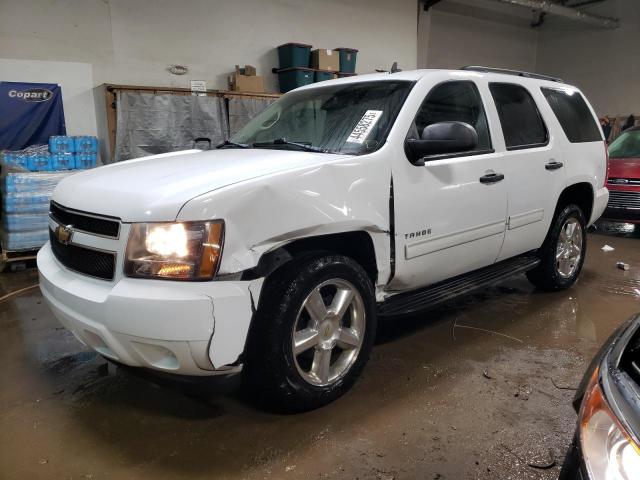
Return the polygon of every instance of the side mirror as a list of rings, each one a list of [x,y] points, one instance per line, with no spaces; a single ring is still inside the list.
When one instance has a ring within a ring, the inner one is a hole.
[[[420,139],[407,139],[405,143],[405,151],[410,161],[415,165],[424,165],[424,157],[432,155],[462,152],[473,150],[478,144],[478,135],[475,129],[467,123],[455,121],[448,121],[432,124],[424,128]]]

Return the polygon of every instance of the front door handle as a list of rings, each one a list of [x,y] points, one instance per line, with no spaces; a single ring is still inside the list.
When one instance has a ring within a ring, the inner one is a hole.
[[[496,183],[502,181],[504,178],[504,174],[496,173],[491,173],[483,176],[479,179],[481,183],[486,184]]]
[[[559,169],[563,167],[563,162],[551,161],[545,165],[545,169],[548,170],[555,170]]]

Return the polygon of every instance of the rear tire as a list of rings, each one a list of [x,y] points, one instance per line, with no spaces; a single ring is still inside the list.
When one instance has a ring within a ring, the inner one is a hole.
[[[581,209],[576,204],[570,204],[557,213],[544,243],[539,252],[541,262],[539,266],[527,273],[528,278],[537,288],[547,291],[556,291],[566,289],[572,286],[578,278],[585,260],[587,245],[585,217]]]
[[[376,310],[373,284],[364,269],[350,258],[341,255],[319,254],[292,261],[265,281],[247,350],[246,378],[250,392],[268,407],[295,412],[312,410],[336,400],[353,386],[367,361],[374,342],[376,329]]]

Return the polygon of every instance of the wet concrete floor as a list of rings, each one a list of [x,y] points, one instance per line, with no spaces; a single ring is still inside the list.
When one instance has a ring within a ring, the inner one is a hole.
[[[55,321],[36,288],[0,302],[0,479],[262,479],[555,479],[573,431],[576,417],[570,405],[573,392],[592,356],[619,323],[640,310],[640,229],[600,225],[597,232],[589,235],[589,253],[579,284],[567,291],[552,294],[535,291],[523,277],[415,317],[387,320],[381,325],[377,343],[363,377],[349,394],[333,404],[305,415],[278,415],[261,411],[233,396],[214,393],[208,386],[186,387],[155,383],[123,370],[106,368],[105,361],[83,347]],[[0,275],[0,295],[38,282],[34,270]],[[631,264],[629,272],[616,269],[616,260]],[[616,249],[605,254],[601,249],[605,243]]]

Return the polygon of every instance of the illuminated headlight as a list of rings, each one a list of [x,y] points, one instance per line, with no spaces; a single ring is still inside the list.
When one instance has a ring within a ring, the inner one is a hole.
[[[220,221],[208,222],[160,223],[133,224],[127,245],[124,271],[127,276],[134,277],[186,280],[209,280],[216,274],[220,260],[224,237],[224,223]]]
[[[580,427],[580,437],[584,459],[589,474],[589,478],[607,480],[626,480],[637,479],[640,471],[640,448],[631,440],[617,420],[614,414],[608,406],[598,382],[596,372],[587,391],[581,412]]]

